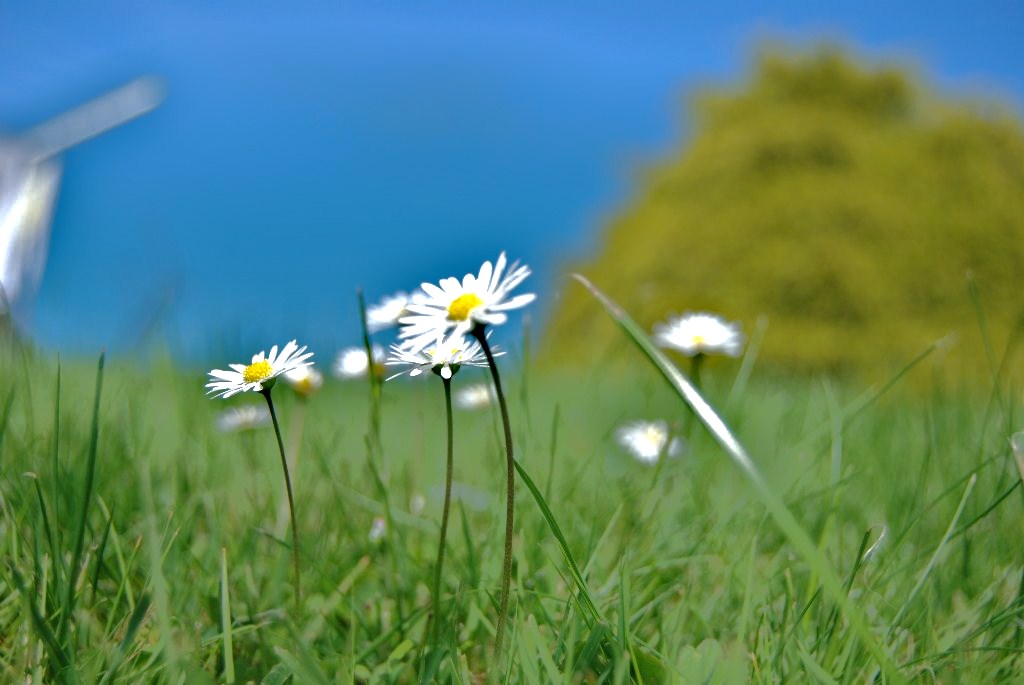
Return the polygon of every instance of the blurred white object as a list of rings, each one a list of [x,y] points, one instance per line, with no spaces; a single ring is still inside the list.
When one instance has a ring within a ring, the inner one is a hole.
[[[364,347],[349,347],[338,352],[333,368],[334,377],[345,380],[365,377],[370,367],[370,363]],[[373,345],[371,349],[372,353],[374,369],[379,375],[382,371],[385,354],[384,349],[378,345]]]
[[[454,403],[459,409],[468,410],[479,409],[491,405],[494,398],[492,387],[489,383],[487,384],[482,383],[465,386],[457,389],[454,394]]]
[[[656,421],[633,421],[620,426],[614,434],[619,444],[638,460],[647,464],[656,464],[662,456],[676,456],[681,448],[680,438],[671,436],[670,428],[667,422],[658,420]]]
[[[376,543],[381,541],[387,533],[387,527],[386,520],[382,517],[375,517],[368,535],[368,538],[371,543]]]
[[[270,424],[271,418],[267,406],[250,404],[230,408],[218,414],[215,423],[217,430],[225,433],[236,432],[254,429]]]
[[[370,334],[397,326],[399,319],[410,314],[406,306],[410,304],[422,304],[426,299],[425,293],[418,289],[409,294],[403,291],[382,298],[378,304],[368,306],[366,311],[367,329]]]
[[[0,300],[0,315],[8,315],[19,302],[25,302],[37,289],[44,270],[48,248],[51,221],[62,171],[54,158],[65,150],[154,109],[161,101],[161,90],[155,78],[141,78],[46,122],[14,139],[0,138],[0,285],[3,291]]]

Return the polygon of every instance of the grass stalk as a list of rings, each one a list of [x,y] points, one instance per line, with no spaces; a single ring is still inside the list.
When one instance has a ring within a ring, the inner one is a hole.
[[[87,455],[85,481],[77,525],[71,562],[68,568],[66,593],[67,593],[58,629],[58,639],[63,644],[73,615],[76,597],[75,591],[79,574],[84,545],[89,507],[91,501],[95,478],[98,444],[99,422],[99,413],[106,353],[101,353],[98,363],[89,446]]]

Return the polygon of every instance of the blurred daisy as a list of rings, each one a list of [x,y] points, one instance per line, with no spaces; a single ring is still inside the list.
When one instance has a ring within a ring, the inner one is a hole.
[[[402,325],[400,337],[406,340],[405,346],[414,350],[422,349],[435,342],[438,334],[453,328],[457,334],[469,334],[477,325],[502,324],[507,320],[507,311],[523,307],[535,299],[535,294],[522,294],[508,298],[511,291],[531,274],[528,267],[514,262],[506,271],[506,257],[503,251],[493,267],[489,260],[483,264],[477,276],[466,274],[462,281],[452,277],[441,280],[438,285],[423,282],[422,287],[427,299],[419,304],[408,304],[407,308],[412,314],[399,318]]]
[[[271,348],[268,356],[263,351],[253,356],[250,365],[230,364],[230,371],[213,370],[208,373],[212,380],[206,386],[210,395],[226,398],[242,392],[254,391],[261,392],[271,389],[277,377],[296,369],[309,366],[313,363],[308,359],[314,354],[305,352],[306,347],[299,347],[293,339],[279,353],[276,345]]]
[[[383,298],[378,304],[367,307],[366,313],[368,333],[373,333],[397,326],[400,318],[409,314],[407,307],[410,304],[420,304],[426,300],[426,296],[420,289],[411,293],[399,292]]]
[[[740,356],[745,340],[739,324],[727,321],[716,315],[703,312],[688,312],[681,316],[670,318],[667,322],[655,324],[653,331],[655,340],[661,346],[679,351],[688,356],[695,356],[701,354],[721,354],[733,357]]]
[[[215,424],[218,431],[226,433],[255,429],[270,424],[270,415],[266,406],[258,405],[246,405],[244,406],[230,408],[220,413],[215,420]]]
[[[666,456],[674,456],[679,453],[681,446],[680,439],[671,436],[667,422],[660,421],[636,421],[627,423],[619,427],[615,433],[616,439],[620,445],[640,461],[649,464],[655,464],[663,453]]]
[[[333,367],[333,372],[336,377],[342,379],[352,379],[365,377],[370,366],[365,348],[361,347],[350,347],[341,350],[338,354]],[[373,364],[375,373],[381,374],[385,356],[384,349],[378,345],[372,345]]]
[[[450,380],[462,365],[481,367],[487,367],[486,358],[479,343],[460,334],[455,333],[445,338],[443,332],[437,335],[434,344],[417,351],[395,344],[391,345],[391,353],[385,363],[392,366],[399,365],[409,367],[391,376],[388,381],[407,372],[411,378],[417,376],[426,371],[433,371],[446,380]],[[495,351],[493,355],[498,356],[503,352]]]
[[[368,536],[369,541],[372,543],[376,543],[383,539],[387,532],[387,525],[385,519],[382,517],[375,517],[372,523]]]
[[[316,392],[323,384],[323,376],[318,370],[311,366],[295,368],[283,375],[285,380],[300,397],[308,397]]]
[[[493,392],[490,384],[481,384],[483,383],[466,386],[458,389],[454,394],[454,404],[459,408],[465,410],[472,410],[482,408],[491,405],[493,401]]]

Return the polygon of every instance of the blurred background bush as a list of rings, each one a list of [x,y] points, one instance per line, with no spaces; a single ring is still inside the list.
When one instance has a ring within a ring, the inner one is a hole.
[[[968,293],[974,280],[996,355],[1000,357],[1008,335],[1022,322],[1021,278],[1024,273],[1024,130],[1010,111],[991,103],[941,98],[908,68],[869,64],[830,46],[801,52],[777,47],[762,50],[742,86],[704,89],[691,99],[693,126],[690,138],[673,154],[644,173],[636,194],[603,232],[597,257],[573,266],[602,285],[648,327],[673,311],[709,309],[743,322],[748,334],[762,315],[769,322],[761,354],[766,363],[790,370],[883,372],[909,360],[940,338],[953,334],[955,368],[977,374],[986,368],[975,301]],[[621,346],[621,338],[582,289],[568,289],[546,333],[552,359],[606,358]]]

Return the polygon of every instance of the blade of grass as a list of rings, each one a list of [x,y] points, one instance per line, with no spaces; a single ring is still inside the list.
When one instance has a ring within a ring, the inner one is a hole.
[[[37,496],[44,532],[50,552],[54,569],[54,580],[59,588],[59,577],[56,570],[59,565],[59,556],[54,537],[52,533],[50,521],[42,491],[37,478],[36,474],[24,474],[31,478]]]
[[[51,503],[55,524],[59,524],[60,520],[60,507],[61,479],[59,453],[60,427],[61,385],[61,368],[59,355],[57,361],[57,368],[54,407],[52,452],[52,498]],[[67,569],[60,565],[64,558],[54,559],[55,570],[55,579],[61,579],[60,573],[66,574]],[[59,534],[59,528],[54,533]]]
[[[581,572],[573,555],[569,548],[568,543],[547,503],[533,481],[518,461],[514,461],[514,466],[538,505],[546,522],[556,539],[578,589],[583,605],[590,614],[592,618],[600,623],[604,622]]]
[[[31,623],[38,637],[43,643],[51,659],[55,663],[54,674],[64,681],[78,682],[76,677],[68,670],[72,660],[32,600],[31,595],[26,589],[24,580],[17,568],[11,565],[9,570],[14,586],[22,597],[28,610]]]
[[[654,344],[643,330],[628,314],[585,278],[577,274],[575,278],[590,291],[610,315],[656,367],[668,383],[701,420],[712,435],[749,481],[780,528],[821,581],[826,590],[841,607],[864,646],[874,657],[889,679],[895,682],[905,682],[897,667],[876,640],[860,610],[849,599],[837,574],[783,501],[762,475],[738,440],[719,416],[683,375]]]
[[[97,589],[101,572],[104,566],[105,551],[109,538],[112,527],[112,516],[108,516],[101,541],[97,549],[91,586],[91,599],[95,601]]]
[[[967,500],[977,481],[976,474],[972,474],[958,506],[944,535],[928,563],[920,575],[915,585],[904,601],[900,609],[893,620],[890,629],[890,634],[894,631],[918,593],[922,588],[934,567],[939,557],[952,536],[957,524],[966,504]]]
[[[67,593],[59,624],[58,639],[63,643],[67,635],[68,628],[73,616],[76,596],[75,591],[80,571],[81,559],[83,552],[88,516],[95,476],[98,442],[100,404],[105,361],[105,352],[100,354],[98,362],[89,447],[87,453],[85,479],[72,556],[67,575]]]
[[[129,619],[124,636],[116,649],[111,665],[99,685],[105,685],[112,682],[129,651],[137,633],[150,607],[149,597],[144,595],[136,605]]]
[[[229,587],[226,548],[222,548],[221,581],[221,619],[225,684],[230,685],[235,682],[232,636],[232,623],[230,605]]]
[[[726,406],[734,407],[737,400],[743,395],[750,377],[768,326],[767,317],[758,317],[755,330],[751,337],[738,372],[726,401]]]

